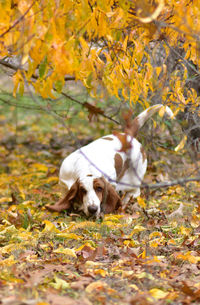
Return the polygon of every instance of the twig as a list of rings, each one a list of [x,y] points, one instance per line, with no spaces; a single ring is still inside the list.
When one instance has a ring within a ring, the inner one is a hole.
[[[173,48],[169,45],[167,41],[166,40],[164,41],[168,48],[175,54],[180,58],[181,58],[181,59],[185,64],[185,65],[190,67],[199,77],[200,73],[194,66],[195,65],[193,65],[189,62],[182,56]]]
[[[24,69],[22,69],[22,67],[20,65],[16,65],[12,63],[12,64],[6,61],[4,60],[6,59],[0,59],[0,64],[15,71],[22,70],[26,72],[28,72]],[[65,77],[65,81],[74,81],[75,79],[75,77],[67,76]],[[32,78],[37,80],[40,77],[38,76],[33,74],[31,77]]]
[[[87,109],[88,109],[88,108],[85,103],[84,101],[83,103],[79,101],[74,98],[63,92],[61,92],[62,95],[76,103],[77,103],[83,107]],[[102,112],[103,113],[98,113],[98,115],[100,115],[112,121],[118,125],[120,125],[120,123],[116,120],[111,117],[108,116]],[[87,106],[88,104],[92,106],[94,105],[92,105],[87,102]]]
[[[10,106],[13,106],[19,108],[29,109],[31,110],[42,111],[46,112],[46,108],[43,108],[32,105],[28,105],[24,104],[16,103],[5,99],[0,96],[0,100],[1,102]],[[52,111],[57,111],[55,112],[62,111],[64,110],[62,109],[54,109],[53,107]]]

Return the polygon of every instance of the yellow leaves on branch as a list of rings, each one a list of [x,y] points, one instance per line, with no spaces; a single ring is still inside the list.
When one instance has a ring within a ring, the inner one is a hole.
[[[19,70],[14,74],[13,78],[14,86],[13,92],[13,96],[16,97],[16,93],[19,87],[19,92],[22,96],[24,92],[24,78],[20,70]]]
[[[1,14],[0,19],[0,56],[16,56],[21,59],[20,65],[24,71],[17,71],[13,77],[14,85],[13,96],[17,93],[24,94],[24,77],[43,98],[49,97],[54,98],[54,89],[59,82],[60,92],[65,83],[65,76],[72,76],[77,80],[81,80],[91,94],[96,96],[98,85],[103,85],[111,95],[119,96],[119,90],[125,100],[129,99],[131,103],[136,103],[139,97],[143,100],[147,99],[149,90],[154,91],[159,83],[160,88],[165,84],[165,77],[164,70],[159,67],[153,68],[146,48],[149,42],[164,37],[172,44],[176,44],[180,37],[185,36],[181,46],[187,51],[186,58],[192,60],[195,64],[200,65],[197,49],[196,35],[200,30],[200,5],[198,1],[185,0],[178,2],[174,0],[169,2],[162,0],[151,1],[143,0],[126,1],[120,0],[113,5],[114,1],[95,1],[49,0],[47,4],[42,1],[17,0],[15,5],[11,6],[11,1],[0,1]],[[182,86],[175,76],[175,94],[181,103],[185,104]],[[169,88],[165,87],[162,91],[164,99],[169,93]],[[166,55],[170,50],[165,46]],[[185,73],[184,79],[188,78]]]

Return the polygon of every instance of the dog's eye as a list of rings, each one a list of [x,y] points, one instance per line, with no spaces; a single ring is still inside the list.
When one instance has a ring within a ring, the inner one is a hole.
[[[100,192],[104,191],[103,190],[103,188],[99,186],[95,188],[95,191]]]
[[[85,188],[83,187],[81,187],[80,190],[83,194],[86,194],[87,192]]]

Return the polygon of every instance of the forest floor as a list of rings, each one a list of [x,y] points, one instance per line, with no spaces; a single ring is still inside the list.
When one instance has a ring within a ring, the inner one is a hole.
[[[53,203],[61,197],[58,185],[58,173],[61,162],[65,156],[76,148],[77,141],[82,145],[107,132],[104,122],[91,125],[84,113],[80,112],[75,122],[70,124],[70,130],[74,133],[72,137],[61,125],[46,114],[22,115],[13,108],[0,105],[0,247],[0,305],[62,305],[117,304],[123,305],[176,304],[200,304],[200,184],[196,182],[189,183],[143,193],[138,203],[141,207],[119,214],[105,216],[103,220],[91,220],[75,215],[52,213],[46,210],[44,205]],[[148,156],[151,160],[146,177],[146,182],[162,181],[173,173],[178,177],[188,176],[195,171],[195,166],[182,151],[177,155],[181,163],[177,163],[176,154],[169,155],[169,150],[161,149],[156,153],[163,155],[161,160]]]

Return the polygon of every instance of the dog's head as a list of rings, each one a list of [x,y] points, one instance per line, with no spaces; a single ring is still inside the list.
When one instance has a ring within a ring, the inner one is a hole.
[[[86,216],[92,216],[99,217],[100,213],[111,213],[118,209],[121,205],[121,200],[119,196],[111,184],[106,181],[103,177],[95,178],[91,175],[89,175],[81,179],[77,179],[75,183],[71,187],[68,191],[64,198],[59,201],[53,206],[47,206],[48,209],[54,211],[70,210],[70,209],[79,211],[83,211]]]

